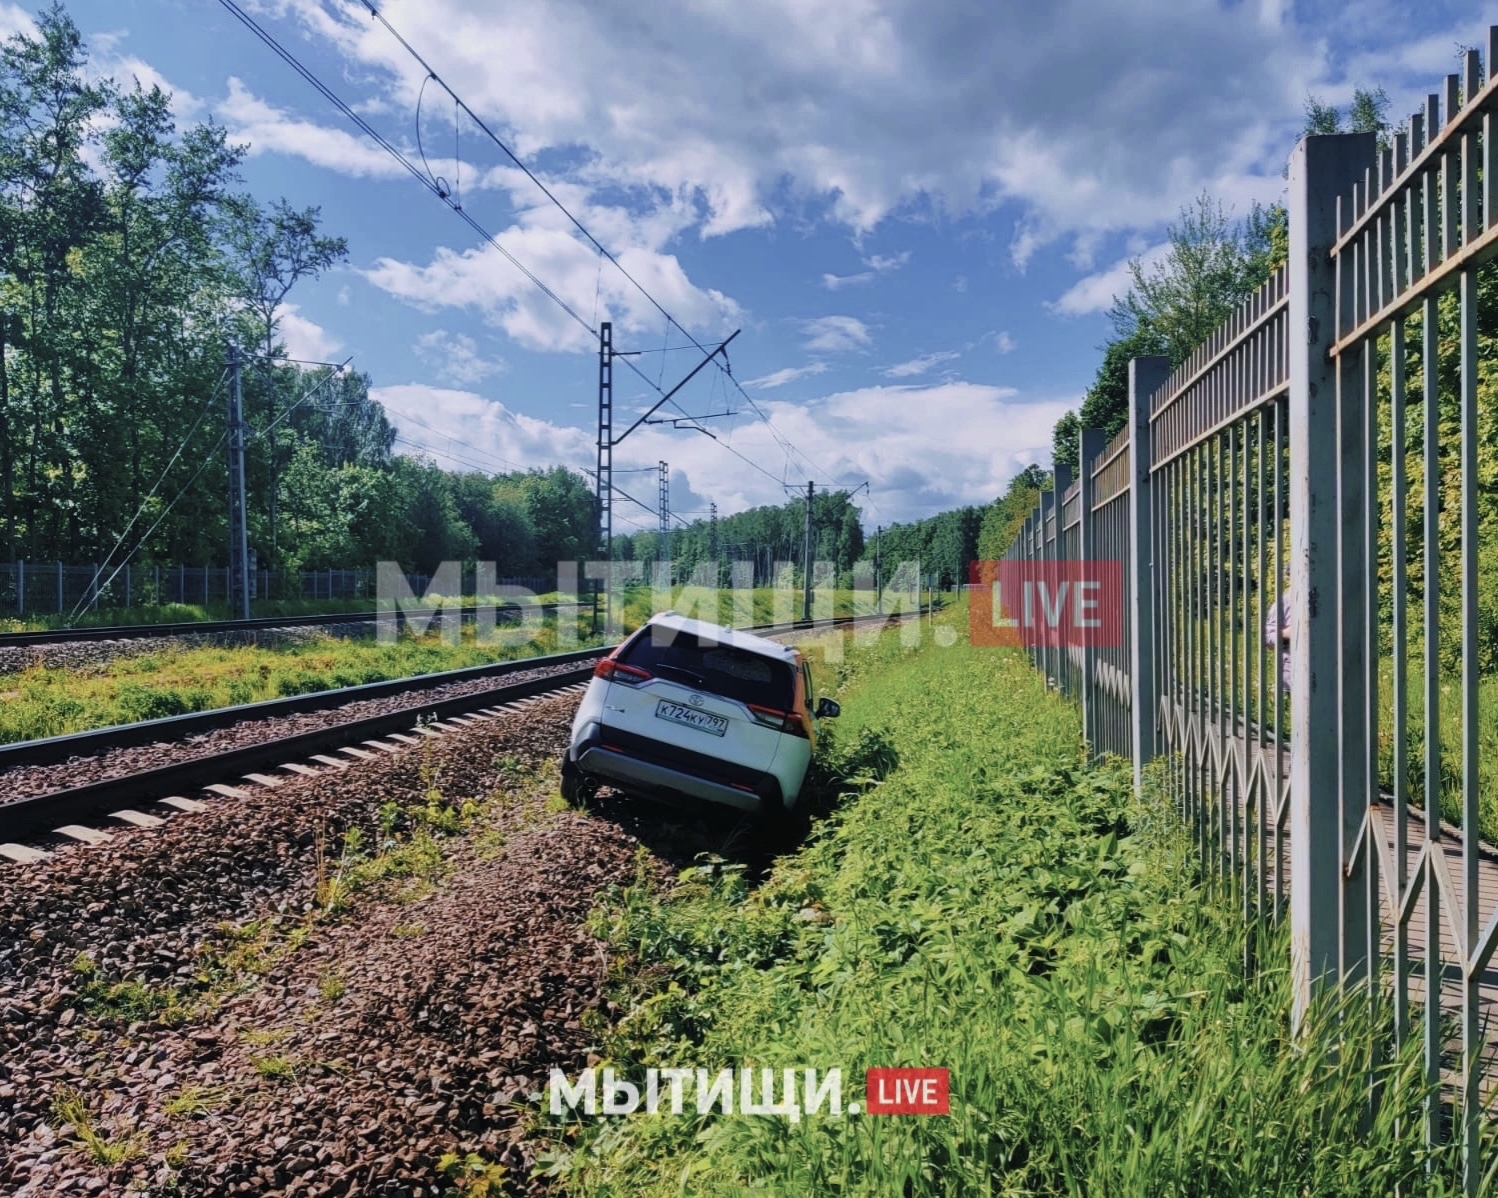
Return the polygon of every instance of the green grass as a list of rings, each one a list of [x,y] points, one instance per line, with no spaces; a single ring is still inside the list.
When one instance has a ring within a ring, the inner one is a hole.
[[[717,589],[687,585],[674,586],[669,594],[657,595],[650,586],[632,584],[624,592],[622,624],[627,631],[644,624],[656,612],[673,609],[687,616],[740,627],[788,623],[801,620],[804,596],[800,588],[757,587],[739,594],[728,588]],[[813,590],[812,620],[873,613],[875,601],[873,593],[828,588]],[[914,606],[913,594],[899,598],[912,611]],[[895,596],[885,596],[889,603],[895,602]]]
[[[75,619],[69,620],[66,613],[30,614],[24,617],[0,617],[0,633],[56,630],[64,628],[117,627],[157,624],[219,621],[238,618],[227,603],[214,602],[209,604],[170,603],[133,606],[129,608],[103,608],[81,612]],[[375,597],[361,598],[256,600],[251,606],[251,618],[377,612],[379,605]],[[436,595],[430,601],[430,606],[443,607],[455,605],[470,608],[478,602],[475,596],[447,597]],[[536,597],[541,603],[574,602],[579,596],[548,591]]]
[[[610,893],[594,924],[616,953],[615,984],[626,1015],[605,1037],[603,1061],[638,1079],[646,1067],[841,1067],[846,1098],[862,1100],[862,1070],[891,1064],[950,1068],[953,1112],[946,1118],[639,1115],[555,1123],[552,1169],[574,1195],[619,1195],[1375,1195],[1449,1192],[1450,1157],[1435,1159],[1428,1183],[1414,1113],[1420,1094],[1413,1058],[1387,1069],[1388,1100],[1363,1128],[1368,1015],[1360,1001],[1342,1010],[1340,1058],[1327,1031],[1336,1013],[1318,1010],[1302,1046],[1291,1043],[1284,933],[1257,947],[1265,966],[1245,976],[1246,929],[1202,889],[1190,846],[1162,797],[1136,802],[1123,768],[1083,766],[1075,710],[1047,693],[1021,654],[956,646],[903,647],[893,632],[827,666],[845,713],[817,765],[820,789],[847,791],[843,804],[756,889],[734,866],[690,870],[665,902],[645,882]]]
[[[403,635],[394,643],[321,637],[306,642],[275,647],[183,647],[115,660],[101,667],[78,669],[39,667],[0,677],[0,743],[8,743],[330,689],[461,668],[559,651],[554,620],[548,620],[526,645],[478,643],[471,628],[464,628],[460,645],[446,645],[434,632],[420,638]],[[578,645],[598,643],[583,635]]]
[[[1481,678],[1478,688],[1477,744],[1478,748],[1479,836],[1488,843],[1498,845],[1498,677]],[[1462,756],[1461,679],[1448,677],[1441,680],[1439,715],[1440,748],[1440,815],[1459,827],[1462,822],[1461,770]],[[1412,656],[1406,734],[1406,795],[1412,806],[1424,807],[1424,685],[1419,658]],[[1380,711],[1379,758],[1380,788],[1392,793],[1394,736],[1392,662],[1384,659],[1379,666]]]
[[[72,1087],[64,1087],[55,1094],[52,1106],[55,1117],[69,1128],[84,1153],[98,1165],[110,1168],[137,1158],[144,1153],[145,1136],[137,1135],[112,1139],[95,1126],[94,1118],[82,1093]]]

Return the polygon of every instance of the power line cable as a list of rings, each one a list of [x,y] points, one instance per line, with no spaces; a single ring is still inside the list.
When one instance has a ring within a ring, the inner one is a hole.
[[[673,326],[702,354],[708,351],[599,240],[582,222],[458,94],[370,0],[360,0],[367,10],[426,72],[422,87],[423,92],[428,82],[435,81],[453,100],[455,104],[525,175],[599,253],[610,262],[644,299],[662,315],[667,323],[665,343],[669,344],[670,331]],[[793,452],[815,470],[815,465],[778,430],[768,416],[732,374],[731,369],[714,361],[718,368],[733,384],[787,452]],[[418,100],[418,143],[420,143],[420,94]],[[653,383],[658,394],[662,389],[662,379]],[[662,347],[662,373],[666,348]]]
[[[227,441],[227,432],[220,435],[215,445],[211,448],[198,468],[162,511],[150,528],[141,536],[134,547],[113,570],[100,589],[108,587],[134,554],[145,545],[170,512],[201,475]],[[70,621],[81,606],[81,602],[69,616]]]
[[[404,154],[349,105],[233,0],[220,0],[221,4],[321,95],[406,169],[411,176],[452,210],[486,243],[497,251],[592,338],[597,333],[573,308],[508,250],[466,210],[457,204]],[[772,480],[779,482],[771,472],[736,450],[700,424],[692,424],[694,428],[715,440],[734,456]],[[700,352],[707,353],[707,349],[646,292],[647,298]],[[658,394],[661,387],[636,366],[630,357],[621,355],[626,366]],[[765,421],[777,441],[789,445],[734,379],[735,385]],[[438,76],[438,82],[472,118],[493,138],[492,134]],[[585,234],[622,272],[623,268],[590,234]],[[689,416],[674,399],[670,403],[685,417]],[[714,360],[720,371],[725,368]],[[380,16],[371,5],[373,15]]]
[[[201,408],[197,417],[153,485],[119,535],[102,563],[96,567],[91,586],[95,596],[102,589],[99,585],[99,577],[108,566],[133,527],[157,492],[201,425],[219,394],[228,374],[227,366]],[[65,624],[71,623],[84,605],[83,596],[68,615]],[[116,575],[111,574],[105,585]],[[130,554],[124,560],[128,562]]]

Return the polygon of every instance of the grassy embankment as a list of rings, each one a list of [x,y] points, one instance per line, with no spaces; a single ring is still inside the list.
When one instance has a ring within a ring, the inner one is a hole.
[[[70,621],[57,614],[32,614],[22,618],[12,616],[0,618],[0,633],[57,630],[66,627],[124,627],[150,624],[218,621],[236,618],[227,603],[197,604],[168,604],[86,610]],[[375,598],[341,598],[337,599],[259,600],[252,603],[252,618],[333,614],[375,613],[380,605]],[[446,597],[432,596],[431,605],[472,607],[478,601],[474,596]],[[576,595],[550,592],[536,597],[544,603],[576,601]]]
[[[1299,1051],[1290,1042],[1284,935],[1261,947],[1266,968],[1246,979],[1242,924],[1201,886],[1188,838],[1160,803],[1137,803],[1122,769],[1081,764],[1076,710],[1047,694],[1020,654],[931,645],[905,650],[892,632],[823,672],[838,680],[844,715],[821,767],[825,785],[853,793],[756,889],[733,866],[689,872],[664,902],[645,885],[614,894],[595,922],[619,956],[618,986],[627,1017],[604,1038],[605,1062],[636,1078],[651,1067],[842,1067],[846,1098],[862,1101],[862,1070],[879,1065],[943,1066],[951,1069],[951,1117],[805,1117],[637,1114],[558,1126],[557,1171],[576,1195],[1212,1195],[1452,1193],[1447,1155],[1427,1180],[1414,1108],[1419,1094],[1413,1060],[1388,1076],[1388,1100],[1363,1130],[1365,1012],[1349,1007],[1339,1064],[1324,1012]],[[961,610],[938,619],[961,626]]]

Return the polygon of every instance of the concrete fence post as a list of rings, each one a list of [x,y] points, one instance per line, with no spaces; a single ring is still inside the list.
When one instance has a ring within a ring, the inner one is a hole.
[[[1051,566],[1055,559],[1055,551],[1047,535],[1047,519],[1059,520],[1058,493],[1054,490],[1041,492],[1037,523],[1038,529],[1040,577],[1046,580],[1048,592],[1051,588]],[[1056,651],[1054,640],[1042,614],[1040,620],[1042,632],[1040,636],[1042,669],[1048,687],[1055,683],[1059,684],[1059,673],[1055,665]]]
[[[1073,481],[1071,467],[1061,464],[1054,468],[1053,510],[1054,514],[1054,536],[1051,561],[1054,567],[1066,560],[1064,523],[1065,519],[1065,496]],[[1070,695],[1073,689],[1068,685],[1070,677],[1069,649],[1064,642],[1065,638],[1058,635],[1054,639],[1053,655],[1055,674],[1058,688],[1063,695]],[[1052,569],[1052,580],[1060,577],[1059,569]]]
[[[1157,723],[1159,703],[1154,645],[1155,593],[1152,495],[1151,490],[1152,447],[1150,414],[1152,397],[1169,376],[1170,360],[1162,355],[1131,359],[1129,366],[1129,480],[1127,558],[1123,568],[1128,580],[1129,614],[1130,735],[1135,792],[1142,795],[1144,769],[1158,751]]]
[[[1345,729],[1339,713],[1340,643],[1339,613],[1344,597],[1339,557],[1338,486],[1343,456],[1338,415],[1338,365],[1327,354],[1337,331],[1337,279],[1329,252],[1337,237],[1337,198],[1348,195],[1374,161],[1376,138],[1370,133],[1304,137],[1290,156],[1288,189],[1289,255],[1288,263],[1291,655],[1290,815],[1291,953],[1294,1028],[1299,1032],[1315,992],[1335,977],[1340,964],[1340,926],[1362,927],[1368,916],[1362,886],[1342,887],[1344,817],[1339,765],[1358,750],[1346,740],[1358,732],[1352,720]],[[1342,903],[1361,908],[1343,912]]]
[[[1091,563],[1097,560],[1096,520],[1092,509],[1094,500],[1093,463],[1105,447],[1106,439],[1101,429],[1081,429],[1079,440],[1079,554],[1082,561]],[[1096,754],[1099,734],[1099,706],[1096,679],[1098,657],[1096,644],[1090,638],[1083,648],[1079,687],[1083,717],[1084,736],[1091,751]]]

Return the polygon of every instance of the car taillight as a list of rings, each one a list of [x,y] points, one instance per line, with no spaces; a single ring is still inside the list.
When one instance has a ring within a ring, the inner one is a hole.
[[[595,665],[594,676],[632,686],[636,686],[654,676],[648,671],[622,663],[613,658],[602,658]]]
[[[755,704],[747,704],[756,721],[768,727],[772,727],[779,731],[809,739],[807,731],[798,714]]]

